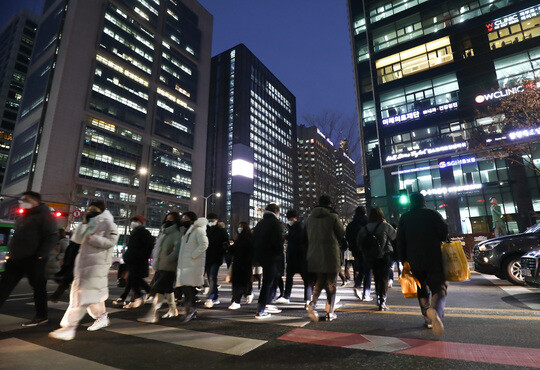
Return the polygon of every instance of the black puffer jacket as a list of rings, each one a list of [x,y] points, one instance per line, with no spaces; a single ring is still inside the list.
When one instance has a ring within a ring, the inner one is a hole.
[[[357,238],[360,231],[363,227],[367,225],[368,219],[366,215],[359,215],[355,214],[352,221],[347,225],[346,230],[346,234],[345,236],[349,245],[349,249],[352,253],[355,259],[363,259],[362,254],[359,247],[357,243]]]
[[[206,251],[206,261],[205,263],[206,267],[216,264],[220,265],[223,263],[223,259],[225,251],[229,246],[229,236],[226,230],[216,225],[207,227],[206,232],[207,236],[209,240],[209,245]]]
[[[16,220],[14,234],[8,245],[10,259],[14,260],[18,260],[31,257],[39,257],[47,259],[51,250],[56,244],[58,240],[58,230],[56,222],[49,208],[46,204],[42,203],[39,206],[29,209]]]
[[[272,262],[278,262],[284,255],[283,241],[283,225],[272,212],[266,211],[265,212],[262,220],[258,222],[253,231],[254,257],[254,263],[261,266],[264,266]]]
[[[307,270],[307,262],[306,258],[307,252],[307,236],[303,222],[298,221],[288,227],[287,244],[287,250],[286,254],[288,269],[294,272],[301,273]]]
[[[138,226],[132,230],[128,242],[127,249],[124,253],[123,258],[125,263],[135,270],[139,274],[145,277],[148,276],[148,262],[154,246],[155,239],[144,226]]]

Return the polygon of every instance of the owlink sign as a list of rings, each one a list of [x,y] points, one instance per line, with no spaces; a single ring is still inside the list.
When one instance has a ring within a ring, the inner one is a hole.
[[[485,94],[480,94],[475,97],[475,103],[481,104],[487,101],[496,100],[513,95],[523,92],[526,87],[531,89],[535,87],[540,88],[540,81],[537,82],[529,84],[525,86],[518,86]]]

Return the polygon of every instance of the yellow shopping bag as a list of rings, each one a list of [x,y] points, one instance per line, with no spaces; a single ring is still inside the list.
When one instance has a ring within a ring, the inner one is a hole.
[[[449,243],[443,243],[441,247],[442,248],[443,262],[447,281],[462,281],[470,279],[470,272],[467,260],[460,241],[454,241]]]
[[[404,262],[402,273],[400,275],[398,280],[401,286],[402,292],[406,298],[412,298],[417,297],[417,290],[421,285],[418,279],[412,274],[410,270],[410,266],[408,262]]]

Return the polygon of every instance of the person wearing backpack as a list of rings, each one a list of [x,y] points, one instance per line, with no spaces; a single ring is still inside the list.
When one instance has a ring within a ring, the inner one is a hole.
[[[357,243],[357,238],[358,234],[363,227],[367,225],[368,219],[366,209],[364,206],[358,206],[355,211],[355,214],[352,221],[347,225],[346,232],[346,238],[349,245],[349,248],[354,258],[353,264],[354,276],[354,292],[357,298],[363,301],[370,301],[373,299],[370,297],[371,287],[371,265],[365,261],[361,251]],[[361,289],[363,284],[363,291]]]
[[[388,288],[388,273],[391,262],[391,256],[393,249],[391,242],[396,238],[396,230],[385,220],[383,212],[380,208],[372,208],[369,213],[368,224],[359,231],[357,243],[366,261],[371,264],[375,282],[375,287],[380,311],[385,311],[389,309],[386,304],[386,296]]]

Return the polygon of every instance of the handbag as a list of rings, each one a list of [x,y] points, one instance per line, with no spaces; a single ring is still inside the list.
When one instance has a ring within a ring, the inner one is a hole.
[[[448,281],[464,281],[470,279],[470,271],[467,260],[460,241],[454,241],[452,242],[442,243],[441,248],[442,249],[443,263],[446,279]]]
[[[410,266],[408,262],[404,262],[402,272],[399,276],[398,280],[401,286],[402,292],[406,298],[413,298],[417,297],[417,293],[418,289],[421,285],[418,279],[414,276],[410,270]]]

